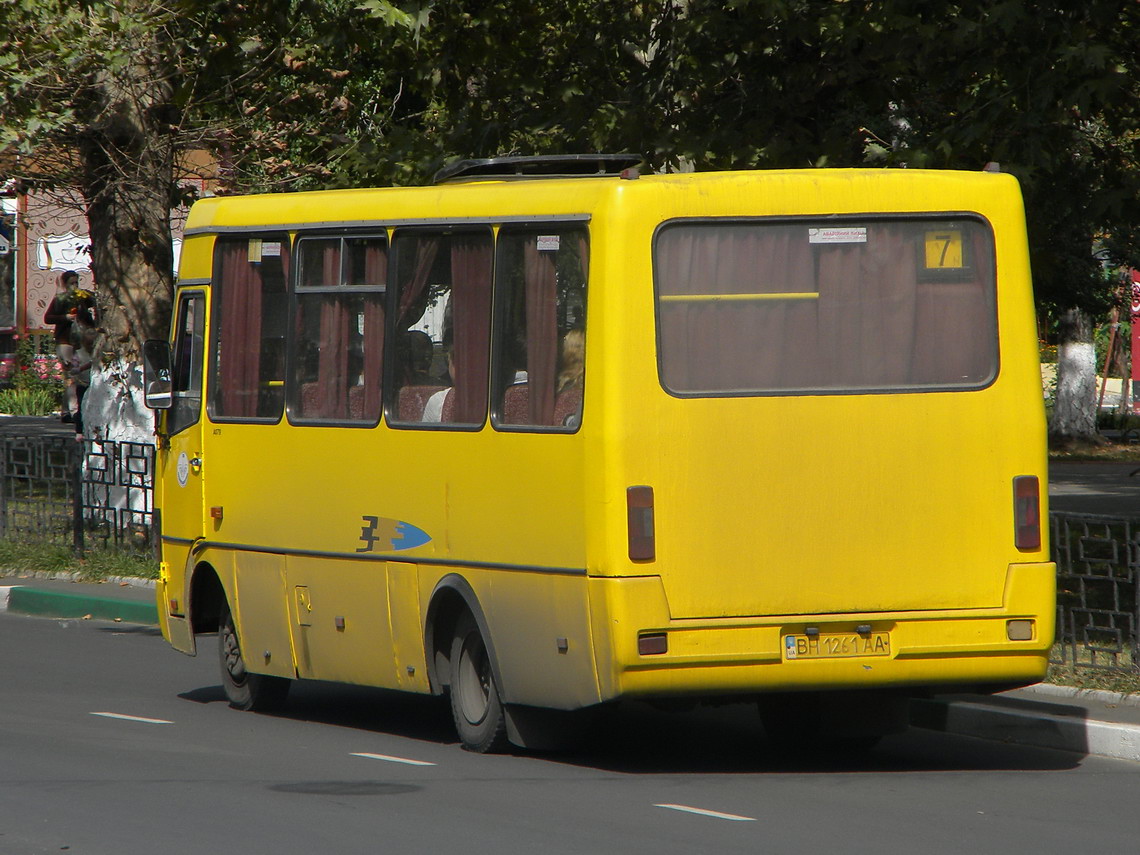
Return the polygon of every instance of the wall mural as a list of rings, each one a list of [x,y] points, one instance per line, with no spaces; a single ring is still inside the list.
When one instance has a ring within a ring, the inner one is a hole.
[[[26,325],[28,329],[44,329],[43,316],[47,306],[55,295],[60,273],[65,270],[74,270],[80,274],[80,287],[90,289],[93,285],[90,269],[90,240],[87,234],[87,222],[80,203],[65,204],[29,195],[26,221],[28,241],[34,256],[27,269],[27,285],[25,295]]]

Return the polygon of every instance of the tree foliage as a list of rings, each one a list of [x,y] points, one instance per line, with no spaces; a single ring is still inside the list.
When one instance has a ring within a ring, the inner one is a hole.
[[[209,0],[0,0],[0,150],[20,156],[11,172],[28,187],[77,189],[86,209],[92,243],[92,269],[101,297],[104,355],[133,361],[144,338],[165,335],[173,281],[169,220],[172,207],[189,200],[179,184],[180,158],[191,150],[209,150],[221,163],[224,189],[289,189],[330,180],[337,166],[336,153],[351,141],[346,133],[348,67],[323,61],[327,52],[346,63],[360,50],[361,36],[378,45],[385,27],[376,20],[371,31],[345,29],[346,14],[370,21],[350,4],[312,0],[228,2]]]
[[[263,0],[0,0],[0,145],[38,157],[25,178],[82,187],[95,237],[96,276],[124,311],[114,334],[129,342],[164,325],[170,287],[169,240],[160,221],[180,195],[172,167],[180,151],[205,147],[220,163],[225,193],[426,181],[448,159],[512,153],[634,151],[655,168],[769,168],[858,165],[976,169],[993,160],[1022,180],[1038,297],[1058,314],[1070,308],[1099,312],[1107,299],[1102,263],[1140,265],[1137,52],[1140,6],[1132,0],[1094,0],[1078,5],[1054,0],[962,0],[940,5],[911,0]]]

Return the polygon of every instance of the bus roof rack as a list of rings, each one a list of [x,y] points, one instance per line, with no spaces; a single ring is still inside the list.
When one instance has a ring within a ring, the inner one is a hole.
[[[437,184],[458,179],[495,178],[556,178],[619,175],[623,170],[634,167],[642,162],[641,155],[627,154],[577,154],[522,156],[508,156],[489,158],[460,160],[445,166],[436,173],[432,181]]]

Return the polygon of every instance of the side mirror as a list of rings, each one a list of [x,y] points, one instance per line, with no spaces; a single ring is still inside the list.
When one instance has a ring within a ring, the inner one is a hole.
[[[172,405],[171,349],[167,341],[151,339],[143,343],[143,369],[145,406],[157,410],[169,409]]]

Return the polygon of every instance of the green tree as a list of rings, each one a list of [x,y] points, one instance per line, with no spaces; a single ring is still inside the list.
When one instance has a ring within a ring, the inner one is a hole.
[[[205,149],[218,154],[231,187],[260,183],[282,190],[285,171],[293,183],[330,176],[325,159],[345,139],[336,134],[344,110],[336,89],[349,74],[344,69],[306,62],[306,55],[346,31],[341,14],[352,10],[351,4],[311,0],[224,2],[201,0],[0,0],[0,150],[19,156],[14,177],[35,189],[77,189],[86,210],[92,244],[92,271],[99,288],[101,338],[99,348],[105,373],[121,386],[137,388],[137,357],[144,339],[166,335],[173,284],[170,210],[187,200],[177,182],[179,161],[188,150]],[[148,422],[137,402],[119,414],[141,427]]]
[[[3,143],[37,155],[46,168],[25,178],[81,186],[91,219],[97,279],[110,295],[105,314],[112,352],[130,358],[142,338],[164,329],[170,294],[168,208],[181,199],[172,176],[179,151],[202,146],[217,154],[226,189],[246,192],[423,181],[450,158],[513,153],[635,151],[656,168],[714,169],[868,165],[978,169],[995,160],[1023,182],[1037,295],[1057,319],[1075,311],[1068,338],[1082,337],[1082,320],[1105,306],[1103,262],[1137,264],[1137,6],[1132,0],[957,2],[937,7],[915,0],[646,0],[618,4],[601,0],[355,0],[106,0],[0,0],[0,95]]]

